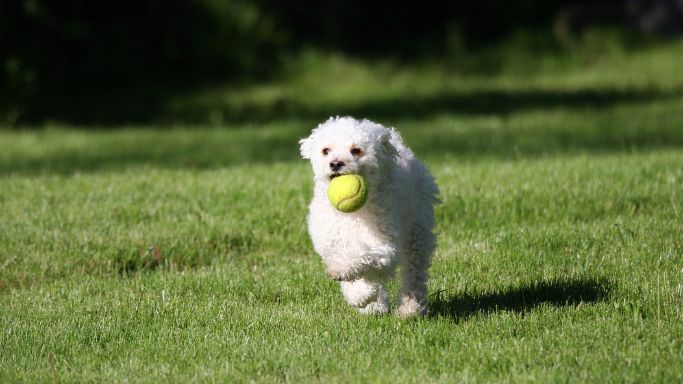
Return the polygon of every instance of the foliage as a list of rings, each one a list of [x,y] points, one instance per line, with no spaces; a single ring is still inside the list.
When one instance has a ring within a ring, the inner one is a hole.
[[[282,1],[260,0],[136,1],[96,2],[81,0],[58,2],[43,0],[11,0],[0,3],[0,116],[6,123],[59,119],[61,108],[89,111],[95,107],[97,116],[106,103],[110,112],[123,109],[120,115],[136,121],[138,114],[125,109],[133,105],[157,104],[167,102],[167,95],[225,81],[237,86],[251,81],[272,79],[287,70],[285,63],[309,49],[350,54],[356,57],[389,58],[410,62],[447,58],[458,60],[482,50],[496,51],[511,39],[517,39],[516,50],[548,51],[564,49],[566,43],[550,32],[554,17],[569,0],[530,0],[517,2],[513,8],[506,1],[472,2],[427,1],[419,7],[401,3],[342,1]],[[493,56],[483,68],[500,68]]]
[[[124,89],[130,93],[132,88],[169,83],[177,87],[213,79],[222,79],[269,73],[276,64],[282,44],[280,35],[271,18],[257,6],[248,1],[234,0],[227,2],[210,0],[190,1],[175,0],[161,1],[145,1],[127,0],[111,2],[95,2],[84,0],[61,2],[42,0],[10,0],[0,4],[0,66],[0,84],[4,89],[1,100],[13,107],[19,107],[37,97],[52,98],[60,95],[66,99],[99,91],[103,93]]]

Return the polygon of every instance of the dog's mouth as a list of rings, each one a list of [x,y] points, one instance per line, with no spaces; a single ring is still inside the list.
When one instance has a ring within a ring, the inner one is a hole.
[[[337,177],[352,174],[361,174],[360,172],[348,170],[341,170],[334,172],[328,176],[328,177],[330,181]]]

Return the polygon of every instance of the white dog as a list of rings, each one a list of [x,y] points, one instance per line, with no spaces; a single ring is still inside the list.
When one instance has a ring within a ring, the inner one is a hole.
[[[388,313],[390,309],[387,291],[384,285],[394,274],[396,267],[401,266],[402,284],[397,314],[407,316],[426,313],[427,273],[432,255],[436,247],[436,238],[433,232],[435,221],[433,206],[438,203],[438,187],[429,171],[404,144],[398,132],[368,120],[359,120],[349,117],[338,117],[329,119],[314,129],[309,137],[300,141],[302,157],[311,161],[314,175],[314,194],[308,217],[308,226],[314,247],[323,259],[329,276],[340,282],[343,295],[348,303],[363,313]],[[352,213],[343,213],[336,210],[328,200],[326,192],[332,177],[349,173],[363,175],[367,180],[368,198],[364,206]]]

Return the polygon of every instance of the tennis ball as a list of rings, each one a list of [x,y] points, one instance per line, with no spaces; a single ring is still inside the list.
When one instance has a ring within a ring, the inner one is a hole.
[[[328,197],[333,206],[339,211],[347,213],[355,211],[362,207],[365,203],[367,199],[367,188],[365,178],[357,174],[348,174],[334,177],[330,183],[327,192]]]

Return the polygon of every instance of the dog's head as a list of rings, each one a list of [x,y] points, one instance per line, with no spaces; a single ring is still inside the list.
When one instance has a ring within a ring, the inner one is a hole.
[[[394,166],[397,153],[396,149],[391,143],[391,131],[382,125],[366,120],[359,120],[349,117],[335,117],[329,119],[314,129],[309,137],[300,140],[300,148],[302,157],[311,161],[316,183],[328,183],[334,177],[347,173],[362,174],[370,182],[387,174],[388,170]]]

